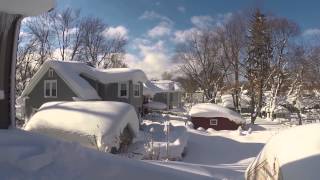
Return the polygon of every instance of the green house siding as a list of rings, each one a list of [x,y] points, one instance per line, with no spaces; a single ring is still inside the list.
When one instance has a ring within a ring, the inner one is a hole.
[[[73,101],[73,97],[77,97],[77,96],[70,88],[65,82],[63,79],[61,79],[54,71],[52,77],[49,77],[49,75],[47,71],[45,74],[33,89],[29,95],[25,102],[25,114],[27,119],[29,119],[34,112],[43,104],[47,102],[54,101]],[[47,80],[57,80],[57,97],[55,98],[45,98],[44,93],[44,81]]]

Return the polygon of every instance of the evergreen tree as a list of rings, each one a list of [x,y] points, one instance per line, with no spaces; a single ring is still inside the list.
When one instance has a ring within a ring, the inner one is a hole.
[[[246,62],[246,76],[248,80],[249,86],[249,92],[251,99],[251,123],[254,124],[255,119],[260,113],[263,104],[263,90],[267,85],[269,77],[270,71],[270,62],[272,58],[271,36],[270,29],[268,25],[267,19],[264,14],[263,15],[258,8],[254,13],[250,22],[250,25],[248,39],[248,45],[247,52],[248,56]]]

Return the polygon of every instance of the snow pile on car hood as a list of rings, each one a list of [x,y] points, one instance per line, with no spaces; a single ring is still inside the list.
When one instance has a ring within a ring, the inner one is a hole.
[[[269,169],[272,171],[278,172],[283,179],[293,180],[310,179],[319,179],[320,175],[319,166],[320,168],[320,124],[308,124],[310,125],[305,125],[291,128],[283,131],[277,135],[271,138],[257,157],[251,164],[248,168],[246,172],[246,176],[252,177],[257,177],[257,173],[259,173],[259,168],[261,168],[263,164],[265,164],[264,171]]]
[[[106,153],[104,153],[81,146],[76,143],[72,143],[56,140],[43,136],[34,133],[26,132],[19,130],[0,130],[0,169],[1,179],[12,179],[35,180],[39,179],[54,180],[58,179],[65,180],[112,179],[122,180],[133,179],[146,179],[161,180],[166,179],[187,180],[191,180],[195,179],[199,180],[210,179],[210,177],[201,176],[196,174],[152,164],[147,162],[128,159],[119,157]]]
[[[245,123],[245,122],[244,118],[243,120],[240,114],[227,108],[215,104],[207,103],[200,103],[202,104],[197,104],[190,109],[189,115],[193,117],[209,117],[207,118],[214,117],[225,117],[237,123]]]
[[[129,104],[120,102],[102,101],[78,101],[76,102],[54,102],[46,103],[40,107],[39,111],[29,120],[24,128],[26,130],[41,133],[53,137],[71,141],[76,141],[88,147],[98,148],[103,151],[108,150],[112,147],[119,147],[120,143],[119,139],[120,135],[125,127],[128,126],[134,136],[139,132],[139,122],[134,108]]]

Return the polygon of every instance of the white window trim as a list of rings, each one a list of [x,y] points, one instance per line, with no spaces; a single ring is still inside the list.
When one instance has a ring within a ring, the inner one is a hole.
[[[133,91],[134,97],[142,97],[141,96],[141,87],[139,83],[135,83],[134,85],[133,83]],[[139,91],[139,95],[137,96],[135,94],[135,86],[139,86],[138,93]]]
[[[44,80],[44,98],[57,98],[58,91],[58,87],[57,80]],[[52,96],[52,85],[55,81],[56,87],[56,95],[54,96]],[[50,85],[50,96],[46,96],[46,84],[49,83]]]
[[[210,125],[213,126],[217,126],[218,124],[218,119],[210,119]]]
[[[50,68],[48,71],[48,77],[53,77],[54,73],[54,70]]]
[[[128,98],[129,96],[129,83],[127,82],[119,82],[118,85],[118,97],[121,98]],[[126,96],[121,96],[121,84],[126,84],[126,89],[127,91]]]

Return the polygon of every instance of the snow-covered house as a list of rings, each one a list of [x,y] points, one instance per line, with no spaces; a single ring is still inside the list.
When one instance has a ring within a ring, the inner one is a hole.
[[[221,95],[221,105],[230,109],[235,110],[236,110],[235,106],[234,105],[234,100],[232,95],[230,94],[223,94],[225,95]],[[244,113],[249,113],[250,111],[250,99],[247,95],[243,95],[243,93],[240,97],[240,102],[241,112]]]
[[[116,101],[129,103],[134,106],[137,113],[142,112],[143,96],[143,83],[147,81],[147,78],[144,72],[138,69],[119,68],[103,70],[91,67],[82,62],[58,61],[49,60],[51,61],[46,61],[32,78],[27,86],[22,93],[20,100],[23,104],[25,117],[27,120],[43,104],[52,101],[68,101],[91,100]]]
[[[180,86],[178,82],[173,81],[169,80],[160,80],[156,81],[152,81],[153,84],[160,89],[162,90],[157,92],[156,92],[154,96],[153,97],[153,101],[161,102],[165,104],[166,104],[168,109],[176,108],[180,108],[182,105],[181,99],[182,97],[183,90]]]
[[[85,101],[87,102],[80,101],[60,102],[54,101],[56,102],[49,102],[44,104],[39,108],[38,112],[33,115],[24,127],[25,130],[40,133],[55,138],[73,142],[77,142],[85,146],[98,149],[102,151],[109,151],[122,149],[131,143],[133,138],[137,136],[139,131],[139,120],[135,112],[135,109],[131,105],[122,102],[104,101]]]
[[[200,127],[207,129],[210,128],[217,130],[235,130],[240,126],[246,123],[245,122],[244,118],[243,120],[240,114],[234,111],[219,105],[208,103],[200,103],[202,104],[197,104],[190,109],[189,115],[193,124],[196,129]]]

